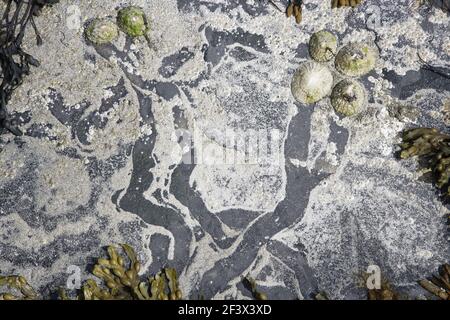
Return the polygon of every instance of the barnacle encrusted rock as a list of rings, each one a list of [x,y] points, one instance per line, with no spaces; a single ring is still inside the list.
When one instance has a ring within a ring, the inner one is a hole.
[[[331,60],[335,55],[337,51],[337,47],[338,43],[336,36],[330,32],[325,30],[321,30],[313,34],[310,39],[309,44],[309,51],[311,58],[319,62],[325,62]]]
[[[111,42],[115,40],[118,36],[119,31],[117,25],[112,21],[108,19],[95,19],[91,21],[86,30],[86,36],[88,40],[94,44],[99,45],[106,44]]]
[[[375,68],[376,63],[378,58],[378,51],[373,47],[367,44],[363,43],[350,43],[339,50],[338,54],[336,55],[335,64],[337,70],[343,74],[349,76],[356,77],[364,75],[368,73]]]
[[[362,108],[365,102],[366,94],[363,85],[358,82],[353,80],[346,79],[339,82],[333,89],[331,96],[331,103],[336,112],[344,116],[351,116],[358,113]]]
[[[333,82],[333,76],[330,70],[325,66],[315,62],[310,61],[302,64],[294,74],[291,85],[292,94],[296,100],[302,103],[311,104],[319,101],[331,93]]]
[[[118,14],[118,24],[122,31],[128,35],[132,37],[136,37],[143,36],[148,30],[148,22],[144,12],[141,8],[134,6],[130,6],[120,10]]]

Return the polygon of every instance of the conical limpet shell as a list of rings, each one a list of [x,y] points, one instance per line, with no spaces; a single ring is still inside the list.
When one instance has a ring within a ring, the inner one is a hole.
[[[120,10],[118,14],[118,24],[122,31],[128,35],[132,37],[136,37],[143,36],[148,30],[147,19],[144,12],[141,8],[134,6],[130,6]]]
[[[292,80],[291,87],[292,94],[296,100],[302,103],[311,104],[319,101],[331,93],[333,82],[333,76],[330,70],[325,66],[315,62],[310,61],[303,63],[295,73]]]
[[[310,39],[309,44],[309,51],[311,58],[319,62],[325,62],[331,60],[335,55],[337,51],[338,40],[335,35],[330,32],[325,30],[321,30],[313,34]]]
[[[88,40],[94,44],[101,45],[109,43],[113,41],[117,38],[119,33],[117,25],[109,19],[93,19],[89,24],[87,28],[85,33]]]
[[[338,53],[335,60],[335,65],[337,70],[343,74],[349,76],[355,77],[364,75],[374,69],[378,58],[378,51],[373,47],[367,44],[361,43],[350,43],[342,48]]]
[[[331,96],[331,104],[336,112],[344,116],[351,116],[360,112],[363,107],[366,100],[366,93],[365,89],[362,84],[354,80],[346,79],[339,82],[333,89]]]

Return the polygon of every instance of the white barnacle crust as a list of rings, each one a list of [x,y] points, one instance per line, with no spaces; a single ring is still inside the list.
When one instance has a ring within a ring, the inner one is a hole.
[[[309,44],[309,51],[311,58],[319,62],[325,62],[331,60],[335,56],[337,51],[338,41],[335,35],[330,32],[325,30],[321,30],[313,34],[310,39]]]
[[[376,63],[378,58],[378,50],[372,46],[364,43],[350,43],[345,46],[340,50],[336,56],[335,63],[336,69],[343,74],[348,76],[355,77],[361,76],[366,74],[375,68]]]
[[[88,40],[94,44],[99,45],[105,44],[109,43],[113,41],[118,37],[119,31],[117,25],[109,19],[93,19],[89,24],[86,30],[86,36]]]
[[[339,82],[333,89],[331,96],[331,103],[336,112],[344,116],[351,116],[356,114],[360,112],[364,105],[366,100],[366,94],[365,89],[362,84],[354,80],[346,79]]]
[[[330,70],[324,65],[311,61],[303,63],[295,73],[292,80],[291,87],[292,94],[296,100],[302,103],[311,104],[321,100],[331,93],[333,82],[333,76]]]

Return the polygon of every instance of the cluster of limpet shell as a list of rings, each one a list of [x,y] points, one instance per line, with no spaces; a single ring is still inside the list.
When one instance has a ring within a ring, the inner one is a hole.
[[[291,85],[292,94],[296,100],[302,103],[311,104],[317,102],[330,95],[330,102],[336,112],[343,116],[351,116],[360,112],[366,102],[366,91],[363,85],[359,81],[350,78],[365,75],[375,68],[378,57],[378,51],[373,47],[364,43],[350,43],[342,47],[338,52],[338,41],[336,36],[327,30],[321,30],[312,35],[309,42],[309,54],[314,61],[308,61],[303,63],[294,74]],[[332,72],[325,63],[330,61],[334,58],[335,69],[345,78],[333,86],[334,82]]]
[[[90,22],[85,31],[86,38],[94,45],[103,45],[108,44],[116,40],[119,35],[119,29],[130,37],[137,37],[145,35],[149,29],[148,21],[143,9],[135,6],[130,6],[119,10],[116,23],[110,19],[106,18],[100,19],[101,18],[94,19]]]

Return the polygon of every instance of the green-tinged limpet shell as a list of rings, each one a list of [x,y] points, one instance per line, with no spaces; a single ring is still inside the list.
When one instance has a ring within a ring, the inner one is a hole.
[[[118,36],[119,31],[117,25],[113,22],[107,19],[95,19],[91,21],[86,30],[86,36],[88,40],[94,44],[99,45],[106,44],[111,42],[115,40]]]
[[[120,10],[118,14],[118,24],[121,29],[128,35],[133,37],[137,37],[142,36],[148,31],[147,19],[144,12],[141,8],[134,6],[130,6]]]
[[[309,44],[309,51],[311,58],[319,62],[325,62],[331,60],[335,55],[337,51],[337,47],[338,43],[336,36],[330,32],[325,30],[321,30],[313,34],[310,39]]]
[[[364,75],[374,69],[378,58],[378,51],[373,47],[367,44],[361,43],[350,43],[342,48],[338,53],[335,60],[335,65],[337,70],[343,74],[349,76],[355,77]]]
[[[291,87],[292,94],[296,100],[302,103],[311,104],[319,101],[331,93],[333,82],[333,76],[330,70],[325,66],[315,62],[310,61],[303,63],[295,73],[292,80]]]
[[[363,107],[366,100],[366,96],[365,89],[362,84],[356,81],[348,79],[346,79],[339,82],[333,89],[331,96],[331,103],[336,112],[344,116],[351,116],[356,114],[361,111]]]

